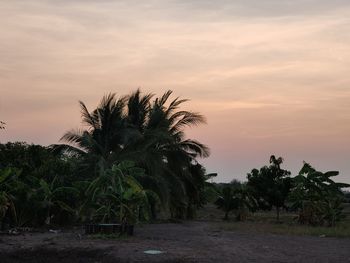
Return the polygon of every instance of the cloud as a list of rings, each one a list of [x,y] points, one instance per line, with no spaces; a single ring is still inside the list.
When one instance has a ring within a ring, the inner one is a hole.
[[[12,140],[23,138],[40,143],[55,143],[64,131],[79,125],[79,110],[76,103],[79,98],[93,107],[103,94],[110,91],[125,94],[138,87],[159,94],[168,89],[173,89],[177,95],[193,99],[189,106],[207,115],[209,125],[204,129],[197,129],[189,133],[208,142],[216,154],[209,163],[221,163],[220,158],[225,154],[225,166],[229,163],[227,155],[232,155],[242,161],[235,153],[235,149],[242,149],[258,160],[259,154],[266,153],[258,146],[280,150],[273,142],[278,139],[278,145],[293,149],[291,154],[302,153],[300,149],[293,148],[300,141],[311,147],[318,144],[318,150],[341,149],[350,131],[350,76],[348,70],[350,66],[350,3],[346,0],[277,0],[201,1],[157,0],[147,1],[39,0],[35,1],[3,0],[0,4],[0,92],[0,120],[4,116],[9,124],[5,139]],[[226,167],[223,173],[228,174]]]

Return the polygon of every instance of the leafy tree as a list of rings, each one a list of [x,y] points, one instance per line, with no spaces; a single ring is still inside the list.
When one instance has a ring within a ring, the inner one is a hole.
[[[252,197],[246,184],[244,184],[236,180],[235,180],[229,184],[226,184],[222,189],[222,193],[216,201],[215,204],[221,209],[225,212],[224,220],[228,220],[228,216],[231,211],[235,212],[237,221],[244,221],[247,217],[249,212],[254,211],[255,206],[256,206],[254,198]]]
[[[219,209],[223,210],[225,214],[224,216],[224,220],[228,220],[229,218],[229,213],[233,210],[237,208],[237,203],[235,198],[234,197],[234,192],[233,188],[228,185],[222,189],[222,192],[218,199],[216,200],[215,204],[217,205]]]
[[[279,168],[283,161],[284,160],[280,157],[276,159],[273,154],[270,158],[270,166],[263,166],[260,170],[254,169],[247,175],[248,181],[247,185],[250,189],[252,194],[256,200],[259,208],[264,209],[272,209],[272,207],[276,207],[276,218],[279,222],[280,209],[285,206],[285,203],[289,194],[292,184],[289,171]]]
[[[236,200],[236,219],[239,221],[245,221],[249,212],[254,212],[256,208],[256,203],[254,198],[251,194],[249,189],[246,184],[242,184],[240,188],[236,188],[234,191],[234,195]]]
[[[76,176],[76,163],[80,161],[70,155],[70,157],[62,155],[55,155],[50,148],[39,145],[29,144],[22,142],[9,142],[5,144],[0,144],[0,168],[16,168],[21,170],[24,177],[46,178],[44,179],[50,181],[57,177],[60,181],[65,180],[73,179],[72,177]]]
[[[20,142],[0,144],[0,170],[5,171],[12,171],[4,182],[2,187],[6,189],[6,194],[2,194],[2,203],[10,204],[10,210],[7,209],[4,220],[6,220],[9,225],[16,226],[30,225],[31,226],[42,225],[48,217],[46,212],[50,209],[50,215],[58,219],[60,214],[66,222],[68,218],[64,214],[62,208],[58,205],[59,201],[73,205],[75,204],[74,195],[55,192],[57,187],[70,187],[71,183],[76,179],[75,158],[65,156],[55,155],[46,147],[38,145],[31,145]],[[49,186],[50,190],[56,193],[50,198],[45,193],[44,182]]]

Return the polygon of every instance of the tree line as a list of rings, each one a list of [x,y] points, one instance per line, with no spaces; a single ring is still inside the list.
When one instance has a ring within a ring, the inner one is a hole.
[[[206,202],[206,193],[207,181],[213,174],[209,175],[198,161],[199,157],[209,157],[210,151],[206,145],[185,136],[185,128],[205,124],[205,118],[200,113],[179,109],[188,100],[179,98],[170,99],[172,92],[168,91],[159,97],[149,94],[142,94],[139,89],[131,94],[119,97],[115,94],[109,94],[103,97],[96,109],[89,111],[84,103],[80,102],[83,129],[77,129],[66,132],[61,139],[61,143],[47,147],[17,142],[0,145],[0,219],[3,224],[21,226],[31,225],[35,226],[79,222],[117,222],[125,219],[132,222],[156,219],[161,212],[172,218],[186,219],[194,217],[197,209]]]
[[[19,142],[0,144],[0,227],[58,225],[92,222],[106,222],[110,223],[127,221],[131,223],[154,220],[159,218],[190,219],[195,218],[197,210],[210,201],[214,200],[217,206],[225,212],[224,218],[228,219],[230,213],[234,212],[237,220],[246,220],[249,214],[261,210],[275,210],[278,221],[281,210],[291,210],[298,213],[298,222],[302,224],[333,226],[343,218],[342,205],[344,194],[341,189],[350,185],[335,182],[333,178],[339,173],[334,171],[323,173],[315,169],[309,163],[304,163],[298,175],[292,177],[290,172],[282,168],[283,159],[270,156],[270,164],[258,169],[253,169],[247,176],[247,182],[243,183],[235,181],[229,184],[212,184],[207,181],[217,174],[207,174],[205,169],[197,159],[208,157],[210,153],[209,148],[200,142],[186,137],[184,129],[206,123],[204,117],[200,113],[180,109],[187,100],[179,98],[171,99],[172,92],[168,91],[158,97],[152,94],[142,94],[139,89],[131,94],[117,97],[116,93],[104,96],[96,108],[90,112],[83,102],[79,101],[83,128],[67,131],[60,140],[60,144],[51,145],[47,147]],[[0,122],[0,126],[4,129],[4,123]]]
[[[345,193],[342,188],[350,187],[349,184],[336,182],[332,179],[340,173],[337,171],[329,171],[324,173],[317,170],[305,161],[300,171],[295,177],[291,177],[291,172],[281,168],[283,161],[282,157],[276,158],[273,154],[270,158],[270,165],[257,169],[253,169],[247,176],[247,181],[243,183],[235,180],[230,183],[219,186],[220,197],[215,202],[217,206],[225,212],[224,219],[228,219],[229,212],[233,211],[236,215],[236,220],[245,220],[249,212],[255,212],[259,210],[270,210],[275,209],[276,213],[276,220],[280,221],[280,212],[283,208],[288,211],[293,211],[298,213],[297,221],[301,224],[334,226],[336,223],[344,218],[343,208],[342,203],[345,202]]]

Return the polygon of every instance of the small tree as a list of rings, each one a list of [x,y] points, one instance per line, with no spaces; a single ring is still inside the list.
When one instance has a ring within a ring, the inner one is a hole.
[[[260,209],[272,209],[272,207],[276,207],[276,218],[279,222],[280,209],[285,206],[285,203],[290,191],[291,187],[291,178],[289,177],[291,173],[289,171],[279,168],[283,161],[284,160],[280,157],[276,159],[273,154],[270,158],[270,166],[265,166],[260,169],[253,169],[252,172],[247,175],[248,181],[247,185],[250,189]]]
[[[222,189],[222,193],[216,201],[215,204],[221,209],[225,212],[224,220],[228,220],[228,216],[231,211],[235,212],[237,221],[244,221],[250,211],[253,211],[255,206],[256,206],[254,198],[250,194],[249,189],[246,185],[238,181],[234,181],[227,185]]]
[[[235,197],[234,199],[233,190],[231,186],[230,188],[229,184],[222,189],[222,192],[218,199],[217,199],[215,203],[219,209],[223,210],[225,214],[224,216],[224,220],[228,220],[230,211],[234,210],[237,207]]]

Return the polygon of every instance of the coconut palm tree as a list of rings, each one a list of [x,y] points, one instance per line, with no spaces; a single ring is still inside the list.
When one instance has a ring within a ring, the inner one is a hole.
[[[191,173],[195,170],[190,168],[197,164],[196,157],[207,157],[209,154],[209,149],[204,145],[196,141],[185,138],[184,129],[198,124],[205,123],[204,117],[198,113],[178,110],[182,103],[186,102],[187,100],[176,98],[170,102],[171,91],[167,91],[160,97],[151,102],[152,94],[141,95],[140,89],[137,91],[128,97],[127,108],[127,125],[133,132],[123,150],[119,155],[119,159],[131,159],[135,161],[138,166],[144,167],[149,176],[143,179],[144,187],[152,185],[152,191],[156,192],[164,202],[178,206],[175,210],[181,210],[173,213],[183,215],[188,207],[189,201],[186,197],[189,193],[193,193],[195,188],[193,177]],[[169,200],[172,196],[174,200]]]
[[[194,193],[194,189],[198,186],[194,178],[196,170],[191,168],[197,164],[196,158],[209,156],[209,148],[197,141],[185,138],[184,128],[190,127],[205,123],[205,118],[199,113],[181,110],[177,109],[188,100],[177,98],[168,102],[173,91],[167,91],[160,97],[155,99],[150,109],[148,122],[145,129],[145,133],[150,134],[156,134],[155,144],[151,145],[158,154],[163,167],[163,175],[169,183],[170,198],[169,202],[173,216],[180,217],[184,217],[188,208],[192,205],[189,199],[190,195]]]
[[[115,94],[110,94],[104,97],[95,111],[89,112],[85,104],[80,102],[83,123],[88,127],[84,130],[73,130],[66,133],[61,140],[67,144],[53,146],[55,150],[63,151],[83,157],[83,162],[86,167],[86,171],[94,171],[95,177],[102,174],[115,163],[120,163],[126,160],[132,160],[136,165],[145,169],[147,175],[138,178],[143,187],[150,189],[162,199],[163,204],[172,204],[174,210],[182,210],[173,214],[184,214],[190,202],[188,196],[196,188],[192,166],[197,164],[196,157],[209,157],[209,148],[197,141],[185,138],[184,128],[206,123],[204,117],[198,113],[194,112],[179,110],[180,106],[188,100],[176,98],[170,102],[172,91],[168,91],[151,103],[152,94],[141,94],[140,90],[137,91],[126,97],[121,97],[117,99]]]

